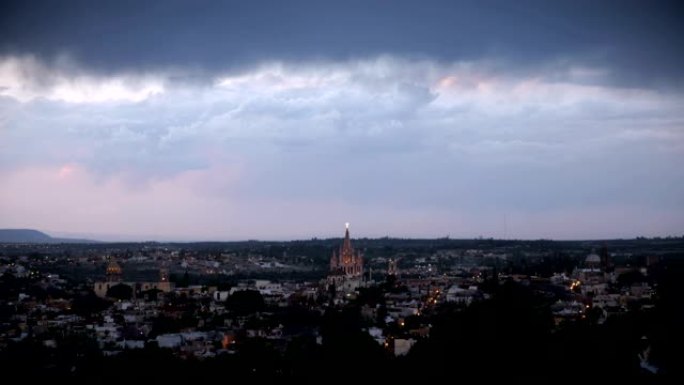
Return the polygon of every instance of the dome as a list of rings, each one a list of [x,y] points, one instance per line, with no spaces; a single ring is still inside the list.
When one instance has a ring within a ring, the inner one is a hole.
[[[591,253],[586,257],[585,262],[589,264],[599,264],[601,261],[600,257],[596,254],[595,253]]]
[[[119,264],[115,261],[112,260],[108,265],[106,270],[106,274],[109,275],[121,275],[122,273],[122,269]]]

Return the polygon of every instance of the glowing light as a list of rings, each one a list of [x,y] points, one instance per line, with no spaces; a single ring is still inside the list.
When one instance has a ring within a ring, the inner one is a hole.
[[[348,229],[349,227],[349,222],[346,222],[345,224],[345,228]]]

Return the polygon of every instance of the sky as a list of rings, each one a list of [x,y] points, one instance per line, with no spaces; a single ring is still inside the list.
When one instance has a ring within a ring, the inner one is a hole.
[[[596,239],[684,235],[684,7],[677,1],[336,1],[3,1],[0,6],[0,228],[35,228],[57,236],[73,235],[105,240],[279,240],[342,236],[347,221],[353,237],[488,237],[514,239]]]

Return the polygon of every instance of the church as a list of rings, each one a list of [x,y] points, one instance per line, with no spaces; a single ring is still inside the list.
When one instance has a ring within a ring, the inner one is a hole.
[[[94,293],[99,297],[103,298],[107,297],[107,293],[111,287],[121,284],[127,285],[133,289],[133,295],[136,296],[146,291],[154,289],[164,292],[170,292],[175,288],[175,284],[169,280],[168,270],[163,268],[160,271],[159,281],[155,282],[126,282],[122,280],[123,271],[120,265],[113,259],[111,259],[106,268],[106,281],[99,281],[94,283],[93,288]]]
[[[330,261],[330,271],[326,281],[328,286],[334,285],[337,290],[343,292],[350,292],[362,285],[363,279],[363,257],[360,251],[354,250],[351,243],[349,229],[349,223],[345,223],[346,228],[344,240],[338,251],[333,251]]]

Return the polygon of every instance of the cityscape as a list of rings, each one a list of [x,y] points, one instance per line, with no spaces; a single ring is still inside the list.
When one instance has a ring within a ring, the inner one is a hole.
[[[416,376],[432,381],[451,376],[456,365],[461,376],[477,376],[481,371],[494,369],[511,378],[546,379],[564,373],[565,378],[583,379],[588,371],[591,375],[652,381],[665,371],[678,370],[670,352],[677,348],[671,337],[682,326],[667,317],[681,309],[678,286],[684,270],[684,237],[603,241],[549,241],[368,238],[354,239],[348,223],[342,238],[284,242],[147,243],[5,243],[0,246],[0,304],[1,312],[0,353],[9,370],[22,371],[32,376],[110,383],[127,382],[134,371],[138,381],[174,380],[180,377],[209,380],[229,371],[231,377],[267,381],[282,379],[317,382],[352,354],[355,367],[337,375],[349,379],[361,373],[368,378],[395,381]]]
[[[680,383],[684,376],[684,167],[684,7],[679,1],[471,0],[287,0],[98,0],[0,1],[0,369],[3,383],[113,384],[330,383],[422,384],[467,382],[580,383]]]

